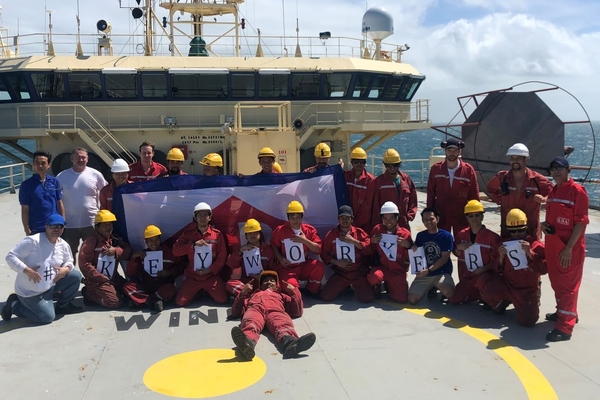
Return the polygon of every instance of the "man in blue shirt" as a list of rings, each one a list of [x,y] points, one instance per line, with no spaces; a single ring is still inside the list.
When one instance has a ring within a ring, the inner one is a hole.
[[[38,150],[33,155],[33,176],[22,182],[19,193],[19,201],[21,205],[21,216],[24,229],[26,235],[30,235],[45,232],[45,225],[50,215],[55,214],[65,215],[60,183],[55,177],[47,175],[47,172],[50,167],[52,156],[48,151],[42,150]]]
[[[425,208],[421,213],[422,221],[427,230],[417,233],[413,251],[420,247],[424,247],[427,266],[428,267],[417,273],[408,291],[408,303],[414,304],[421,300],[431,288],[437,287],[443,295],[449,298],[454,294],[455,286],[452,276],[453,267],[450,255],[454,245],[453,238],[450,232],[438,228],[439,216],[438,212],[432,208]]]

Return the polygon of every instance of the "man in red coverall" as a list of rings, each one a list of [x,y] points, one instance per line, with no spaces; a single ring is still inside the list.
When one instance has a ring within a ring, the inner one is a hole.
[[[409,222],[414,220],[417,213],[417,195],[415,185],[409,176],[399,170],[401,163],[401,159],[399,153],[393,149],[388,149],[383,156],[383,161],[386,171],[369,184],[367,191],[370,195],[369,201],[366,209],[371,209],[371,228],[381,223],[381,217],[379,212],[384,203],[391,201],[398,207],[399,211],[398,225],[409,230],[410,230]]]
[[[483,204],[477,200],[470,200],[464,208],[464,214],[470,226],[454,234],[454,253],[458,259],[458,268],[459,282],[456,286],[454,294],[447,301],[452,304],[463,304],[469,302],[481,300],[480,287],[493,278],[493,272],[498,261],[498,248],[501,244],[500,236],[483,226],[484,209]],[[465,251],[474,245],[479,246],[480,260],[475,260],[471,253],[467,259]]]
[[[464,146],[464,142],[451,138],[441,143],[441,147],[445,150],[446,160],[434,164],[430,170],[427,188],[427,207],[436,209],[440,216],[438,227],[456,235],[460,231],[468,227],[468,223],[464,217],[463,212],[465,206],[469,200],[480,200],[478,183],[474,168],[468,163],[459,158],[461,150]]]
[[[382,222],[374,227],[371,233],[371,245],[367,249],[366,254],[376,253],[379,259],[379,265],[372,267],[367,277],[368,281],[374,288],[376,294],[378,293],[382,283],[386,281],[387,291],[391,298],[401,303],[406,303],[408,290],[407,275],[409,263],[408,250],[412,245],[411,233],[405,228],[399,225],[399,211],[397,206],[391,202],[386,202],[380,209],[381,220]],[[383,234],[394,235],[397,242],[395,260],[390,260],[390,255],[386,250],[388,245],[384,242],[382,242]]]
[[[133,255],[127,266],[126,275],[129,281],[124,284],[123,291],[130,300],[130,307],[147,305],[158,312],[163,311],[164,303],[170,301],[175,297],[176,289],[174,284],[175,278],[182,274],[185,266],[181,257],[175,257],[169,247],[161,243],[161,231],[156,225],[148,225],[143,232],[146,245],[146,249]],[[162,252],[162,265],[158,264],[159,258],[153,260],[150,252]],[[148,257],[146,267],[145,262]]]
[[[256,284],[255,279],[262,270],[275,270],[276,258],[270,245],[265,242],[260,223],[255,219],[248,219],[244,226],[244,232],[247,242],[236,251],[229,255],[227,265],[232,271],[231,277],[226,284],[226,291],[233,295],[236,296],[241,292],[245,284],[250,283]],[[249,275],[246,273],[245,262],[260,269],[258,273],[254,275]],[[260,253],[258,261],[249,256],[244,256],[244,252],[253,249],[258,249]]]
[[[348,206],[341,206],[338,212],[338,226],[327,233],[323,245],[321,257],[325,264],[330,264],[334,273],[327,281],[321,293],[322,301],[332,301],[344,290],[350,286],[354,289],[359,302],[372,302],[374,295],[373,291],[366,277],[369,269],[362,254],[370,244],[370,237],[362,229],[351,226],[354,217],[352,208]],[[348,254],[350,246],[354,248],[354,260],[350,259]]]
[[[212,217],[212,209],[206,202],[199,202],[194,209],[194,220],[198,226],[191,229],[184,231],[173,246],[173,254],[180,257],[187,256],[189,264],[184,273],[186,278],[176,295],[175,301],[178,306],[184,306],[188,304],[204,289],[215,302],[222,304],[227,303],[229,299],[224,283],[220,276],[220,272],[227,259],[227,251],[224,238],[220,231],[210,226],[209,223]],[[200,247],[209,246],[208,252],[204,252]],[[210,258],[212,262],[208,263]]]
[[[504,244],[499,247],[499,258],[496,268],[497,273],[492,280],[482,287],[481,293],[484,300],[492,309],[495,314],[503,314],[508,304],[513,303],[517,314],[517,319],[520,324],[529,327],[534,326],[539,317],[540,281],[540,276],[547,272],[544,244],[528,233],[527,217],[523,211],[518,209],[511,209],[507,215],[505,223],[511,235],[511,241],[519,241],[521,249],[526,253],[527,265],[521,265],[519,259],[512,254],[515,250],[509,252]]]
[[[291,317],[300,317],[303,312],[303,306],[302,297],[297,287],[283,281],[279,285],[278,274],[274,271],[264,270],[259,277],[260,287],[255,292],[252,283],[247,284],[234,301],[231,317],[236,318],[242,316],[241,326],[234,326],[231,332],[232,338],[242,356],[247,360],[252,360],[255,355],[255,346],[265,326],[274,336],[282,348],[284,359],[296,357],[299,353],[310,349],[317,339],[314,333],[309,333],[299,337],[295,330]]]
[[[528,233],[538,240],[541,240],[540,215],[540,208],[553,186],[551,182],[544,176],[526,167],[526,163],[529,158],[529,150],[523,143],[516,143],[508,149],[507,155],[510,159],[511,170],[498,172],[487,184],[487,191],[494,202],[500,205],[501,221],[501,236],[505,239],[510,238],[510,234],[506,227],[505,221],[507,213],[514,208],[520,209],[527,215],[528,225]]]
[[[129,169],[130,170],[125,160],[120,159],[116,159],[113,163],[111,170],[113,178],[113,181],[100,190],[99,197],[100,205],[100,209],[104,209],[112,212],[112,203],[114,192],[116,188],[132,182],[128,180]]]
[[[130,170],[129,179],[133,182],[137,182],[150,180],[167,173],[167,169],[161,164],[154,162],[153,159],[155,152],[155,144],[151,142],[145,141],[139,146],[140,161],[130,165]]]
[[[85,286],[81,289],[85,305],[97,304],[110,309],[116,309],[122,307],[122,302],[120,294],[125,280],[118,272],[118,261],[129,259],[132,252],[130,246],[121,239],[112,235],[113,229],[113,222],[116,222],[116,216],[107,210],[100,210],[95,217],[95,234],[83,242],[79,254],[79,263],[80,269],[85,279]]]
[[[556,184],[548,195],[546,213],[546,221],[542,223],[542,228],[545,234],[546,254],[549,278],[557,300],[557,312],[545,315],[547,320],[556,321],[554,330],[547,335],[546,340],[555,341],[569,340],[578,317],[577,310],[578,293],[582,278],[585,255],[585,229],[589,221],[588,214],[589,198],[584,187],[576,183],[569,177],[570,165],[565,157],[557,157],[550,163],[550,173]]]
[[[370,230],[371,209],[367,208],[368,204],[368,193],[367,189],[370,183],[375,179],[374,176],[366,171],[367,154],[362,148],[358,147],[352,150],[351,157],[351,161],[352,169],[344,173],[344,177],[346,182],[351,207],[355,215],[354,225],[362,229]]]
[[[304,213],[304,209],[301,203],[297,201],[291,201],[287,208],[287,212],[288,222],[277,227],[273,232],[271,239],[271,244],[278,262],[276,269],[282,280],[298,286],[298,280],[308,280],[306,287],[307,291],[311,293],[312,296],[317,297],[320,290],[322,281],[324,274],[324,264],[318,260],[308,258],[309,251],[317,255],[321,253],[322,247],[322,243],[316,229],[312,226],[302,222]],[[287,239],[294,243],[298,243],[302,246],[305,261],[300,261],[300,255],[295,246],[288,250],[283,242]],[[291,259],[288,259],[286,250],[289,252]]]

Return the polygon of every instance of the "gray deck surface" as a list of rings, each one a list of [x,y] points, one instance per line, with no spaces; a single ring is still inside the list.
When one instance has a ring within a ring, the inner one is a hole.
[[[545,336],[553,324],[543,320],[543,314],[554,311],[554,298],[547,277],[543,277],[541,320],[533,329],[518,326],[512,306],[504,316],[496,316],[474,304],[462,306],[443,306],[439,300],[425,300],[411,310],[384,297],[369,305],[361,305],[348,294],[329,304],[306,299],[304,316],[294,321],[299,335],[312,331],[317,335],[317,343],[302,358],[283,360],[271,337],[263,335],[256,348],[257,355],[267,366],[266,375],[252,386],[221,397],[235,399],[431,399],[435,398],[454,399],[600,399],[600,348],[597,344],[600,327],[596,306],[600,306],[600,214],[592,211],[587,234],[588,255],[579,300],[580,321],[570,342],[546,343]],[[0,321],[0,399],[162,399],[170,397],[150,390],[142,381],[145,371],[156,362],[177,354],[204,349],[233,349],[229,331],[237,322],[226,322],[228,307],[213,304],[202,298],[187,308],[172,307],[152,317],[148,310],[134,312],[124,308],[114,312],[91,307],[85,313],[66,316],[46,326],[35,326],[15,317],[8,323]],[[0,195],[3,231],[0,249],[0,307],[13,289],[15,274],[6,264],[3,257],[23,236],[17,195]],[[485,223],[497,232],[499,219],[495,205],[486,203]],[[510,365],[527,368],[528,364],[527,359],[549,384],[540,384],[533,373],[516,372]],[[458,329],[463,324],[484,341]],[[137,315],[142,326],[125,326]],[[509,360],[495,350],[512,352]],[[420,207],[424,206],[425,195],[419,193]],[[413,232],[423,229],[420,223],[414,223]],[[551,386],[557,396],[543,392]],[[179,326],[172,325],[178,312]],[[451,320],[438,319],[443,315]]]

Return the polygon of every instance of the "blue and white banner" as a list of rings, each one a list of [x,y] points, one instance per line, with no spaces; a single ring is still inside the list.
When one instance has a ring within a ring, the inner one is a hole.
[[[163,242],[172,242],[185,230],[196,225],[193,221],[193,209],[198,202],[206,202],[212,207],[213,213],[211,224],[228,236],[229,245],[244,244],[243,226],[248,218],[255,218],[261,223],[265,237],[269,240],[273,229],[287,221],[286,211],[288,203],[294,200],[300,201],[304,208],[304,222],[313,225],[323,239],[327,231],[337,226],[337,214],[339,206],[348,204],[347,192],[342,169],[338,164],[319,170],[314,173],[270,174],[266,175],[260,174],[239,178],[235,176],[223,176],[207,177],[195,175],[183,175],[124,185],[116,190],[113,199],[113,211],[117,217],[114,231],[130,244],[135,250],[145,248],[143,233],[146,226],[152,224],[160,227]]]

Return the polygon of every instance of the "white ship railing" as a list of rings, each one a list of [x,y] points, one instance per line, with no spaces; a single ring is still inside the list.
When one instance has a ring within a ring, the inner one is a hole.
[[[0,193],[10,192],[11,193],[16,193],[16,189],[20,187],[21,183],[27,178],[26,171],[27,173],[26,167],[29,163],[17,163],[8,165],[0,166]]]

